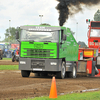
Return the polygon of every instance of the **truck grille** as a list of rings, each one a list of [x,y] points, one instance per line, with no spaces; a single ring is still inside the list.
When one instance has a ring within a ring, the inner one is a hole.
[[[26,57],[28,56],[33,57],[54,57],[49,55],[51,54],[55,54],[53,53],[51,53],[49,52],[54,50],[52,49],[25,49],[27,48],[23,49],[28,51],[27,52],[23,52],[27,54],[23,56],[27,56]]]
[[[34,68],[40,68],[44,69],[45,67],[45,61],[43,60],[32,60],[31,63],[31,67]]]

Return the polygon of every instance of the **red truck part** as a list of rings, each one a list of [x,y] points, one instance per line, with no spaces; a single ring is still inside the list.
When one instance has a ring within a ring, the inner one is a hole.
[[[83,60],[83,51],[79,49],[78,58],[78,60]]]
[[[19,48],[19,44],[11,44],[11,49],[14,49]]]
[[[83,72],[87,73],[87,76],[96,76],[96,77],[100,76],[100,69],[97,69],[97,65],[96,67],[97,63],[98,51],[98,49],[94,48],[79,48],[78,62],[78,65],[77,72]]]
[[[78,63],[78,68],[77,72],[83,72],[87,73],[87,76],[94,76],[99,73],[98,72],[98,71],[96,67],[96,58],[98,55],[98,49],[94,48],[79,48],[78,62],[79,64]]]
[[[90,24],[88,28],[89,28],[87,35],[88,37],[88,44],[89,48],[96,48],[98,51],[98,57],[93,58],[96,60],[96,66],[99,72],[96,76],[98,76],[99,75],[100,77],[100,21],[90,21]],[[95,51],[94,50],[94,52],[95,52]]]
[[[88,35],[87,33],[88,39],[88,44],[89,48],[97,48],[99,51],[100,54],[100,21],[91,21],[89,26]]]
[[[92,60],[88,60],[90,61],[87,61],[87,73],[90,74],[92,73]]]

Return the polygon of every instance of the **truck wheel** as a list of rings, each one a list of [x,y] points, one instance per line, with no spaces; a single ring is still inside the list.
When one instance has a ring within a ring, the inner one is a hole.
[[[29,77],[30,73],[30,71],[21,70],[21,73],[22,77]]]
[[[2,60],[3,57],[1,56],[0,60]]]
[[[97,62],[93,61],[92,64],[92,72],[91,76],[95,76],[95,63]]]
[[[95,67],[95,74],[96,76],[99,72],[96,66]]]
[[[18,62],[19,62],[19,60],[15,60]]]
[[[65,77],[66,71],[66,65],[64,61],[63,60],[61,67],[61,72],[58,73],[57,76],[62,79],[66,78]]]
[[[34,73],[34,76],[40,76],[40,73]]]
[[[72,72],[69,72],[68,75],[70,78],[76,78],[77,74],[76,68],[76,64],[73,63],[73,67]]]
[[[0,61],[2,57],[1,49],[0,52]]]
[[[4,57],[1,57],[1,61],[3,58]]]
[[[15,60],[15,56],[12,56],[12,62],[16,61]]]
[[[44,76],[42,77],[47,76],[48,76],[48,73],[40,73],[40,76]]]

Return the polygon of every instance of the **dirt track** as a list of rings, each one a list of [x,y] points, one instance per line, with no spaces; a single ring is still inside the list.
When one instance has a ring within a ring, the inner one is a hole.
[[[30,97],[47,96],[49,95],[51,85],[52,77],[48,76],[50,77],[40,77],[40,76],[38,77],[34,76],[34,75],[32,72],[29,78],[22,78],[19,70],[17,71],[0,71],[0,100],[4,100],[8,99],[12,100],[26,98]],[[56,81],[57,91],[58,95],[70,93],[73,91],[74,92],[81,92],[82,90],[98,88],[99,91],[100,87],[100,77],[82,77],[78,76],[76,79],[72,79],[68,78],[64,79],[57,79],[56,77]]]

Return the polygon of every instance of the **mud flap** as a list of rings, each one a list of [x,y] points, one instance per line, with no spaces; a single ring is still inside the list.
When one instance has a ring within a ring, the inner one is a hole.
[[[96,65],[96,61],[92,61],[92,69],[91,74],[88,74],[88,76],[94,76],[99,73],[98,72],[98,71],[95,65]]]

